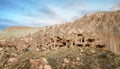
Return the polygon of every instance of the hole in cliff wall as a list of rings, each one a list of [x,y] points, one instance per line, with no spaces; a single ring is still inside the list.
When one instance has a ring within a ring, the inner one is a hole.
[[[75,42],[73,42],[73,47],[75,44]]]
[[[94,42],[96,40],[94,39],[87,39],[88,42]]]
[[[86,47],[90,47],[90,44],[85,44]]]
[[[66,45],[66,42],[63,42],[63,45]]]
[[[9,48],[12,48],[12,45],[8,45]]]
[[[84,46],[81,44],[75,44],[79,47]]]
[[[77,34],[77,36],[82,36],[82,34]]]
[[[67,40],[65,41],[69,43],[70,41],[71,40]]]
[[[62,40],[62,38],[61,38],[58,36],[57,35],[57,39]]]
[[[86,42],[85,41],[83,36],[82,42]]]
[[[96,45],[96,48],[104,48],[106,46],[104,45]]]
[[[64,45],[59,45],[59,47],[64,47]]]

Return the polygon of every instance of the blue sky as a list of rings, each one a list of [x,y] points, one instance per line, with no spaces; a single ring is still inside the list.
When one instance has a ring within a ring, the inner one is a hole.
[[[27,26],[38,27],[50,25],[59,24],[69,22],[81,17],[82,16],[86,14],[92,13],[98,11],[106,11],[120,9],[120,0],[0,0],[0,30],[1,30],[8,27],[13,26]]]

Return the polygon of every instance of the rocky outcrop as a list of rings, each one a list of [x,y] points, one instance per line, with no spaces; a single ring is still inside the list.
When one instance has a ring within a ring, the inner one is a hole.
[[[39,31],[33,34],[30,34],[23,37],[15,38],[15,39],[11,41],[5,42],[9,45],[13,45],[16,46],[17,49],[21,50],[27,48],[29,48],[31,50],[44,50],[57,48],[65,46],[68,47],[73,46],[77,46],[96,47],[102,48],[105,47],[105,48],[110,50],[118,54],[120,54],[120,21],[120,11],[115,11],[111,12],[98,12],[92,15],[87,15],[83,17],[82,18],[77,20],[72,23],[63,24],[59,25],[51,26],[47,26],[39,29]],[[9,44],[8,43],[9,42]]]

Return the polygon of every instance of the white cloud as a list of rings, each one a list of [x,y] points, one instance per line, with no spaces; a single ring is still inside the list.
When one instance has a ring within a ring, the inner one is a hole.
[[[63,23],[63,21],[59,19],[55,18],[57,19],[53,18],[55,19],[51,18],[52,19],[48,18],[40,18],[42,19],[38,18],[34,18],[32,19],[28,19],[28,21],[24,21],[27,25],[32,26],[36,26],[47,25],[51,25]]]
[[[76,2],[77,1],[69,1],[62,7],[68,10],[76,11],[80,11],[80,10],[85,8],[87,6],[85,4],[80,1]]]
[[[83,15],[85,15],[80,12],[83,10],[85,11],[85,7],[87,7],[81,2],[77,2],[77,3],[73,1],[69,1],[62,6],[63,7],[58,7],[50,5],[49,4],[49,9],[50,7],[52,11],[53,10],[57,15],[58,18],[59,16],[59,19],[65,22],[69,22],[81,17]]]
[[[116,10],[120,10],[120,3],[113,5],[111,5],[109,9],[113,11]]]
[[[76,3],[76,2],[71,3],[73,2],[67,2],[69,3],[65,3],[64,6],[60,7],[51,5],[46,5],[45,8],[42,9],[42,13],[39,8],[38,11],[36,8],[35,12],[36,10],[35,16],[34,14],[28,15],[19,15],[19,16],[14,18],[15,21],[21,23],[22,25],[29,26],[42,26],[51,25],[64,23],[75,20],[76,19],[80,17],[81,15],[82,17],[82,13],[81,10],[84,10],[85,6],[86,5],[84,5],[80,2]]]
[[[57,18],[53,17],[42,17],[44,18],[38,17],[32,17],[26,16],[22,16],[22,18],[17,22],[21,22],[23,24],[21,25],[30,26],[39,26],[37,27],[42,26],[51,25],[64,23],[65,22],[61,19],[56,17]]]

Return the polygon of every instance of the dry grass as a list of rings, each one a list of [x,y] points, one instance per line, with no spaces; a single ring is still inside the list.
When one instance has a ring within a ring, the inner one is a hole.
[[[17,57],[19,62],[17,63],[15,63],[9,66],[7,66],[5,67],[4,65],[2,69],[28,69],[30,68],[30,64],[29,59],[32,58],[39,58],[44,56],[48,61],[52,68],[53,69],[119,69],[120,67],[120,56],[116,55],[110,51],[109,50],[105,50],[97,48],[83,47],[78,47],[68,48],[64,47],[62,48],[57,50],[53,50],[40,52],[41,51],[35,52],[24,52],[20,53]],[[64,59],[68,59],[69,61],[69,63],[65,63],[64,60]],[[79,61],[75,58],[80,58],[80,60]]]

